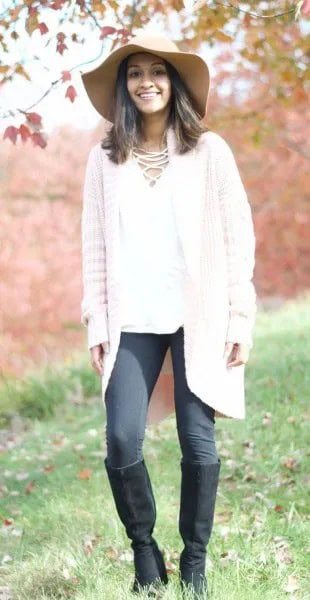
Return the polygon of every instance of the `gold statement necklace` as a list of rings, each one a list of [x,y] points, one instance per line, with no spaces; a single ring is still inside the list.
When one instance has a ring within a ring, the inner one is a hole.
[[[139,166],[142,170],[145,177],[149,183],[149,185],[154,186],[162,174],[169,162],[168,151],[167,145],[163,150],[159,151],[148,151],[142,148],[136,147],[133,148],[133,156]],[[153,171],[157,171],[155,175]]]

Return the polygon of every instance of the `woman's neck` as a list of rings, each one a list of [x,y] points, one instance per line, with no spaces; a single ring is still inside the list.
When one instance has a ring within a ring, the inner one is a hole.
[[[142,122],[140,140],[139,145],[146,150],[153,151],[159,151],[165,148],[166,142],[167,121],[151,119],[147,119]]]

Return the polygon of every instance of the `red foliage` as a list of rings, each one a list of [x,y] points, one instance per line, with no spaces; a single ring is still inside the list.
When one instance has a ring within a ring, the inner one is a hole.
[[[0,194],[3,199],[1,216],[0,291],[2,306],[0,317],[0,329],[3,333],[0,349],[0,361],[3,371],[21,374],[35,363],[64,358],[74,348],[85,349],[86,331],[80,323],[81,281],[81,253],[80,230],[83,178],[89,148],[102,137],[104,123],[93,133],[65,128],[55,132],[44,152],[38,147],[4,144],[0,148],[0,169],[5,175],[0,181]],[[241,106],[234,94],[226,99],[219,94],[220,73],[214,82],[210,105],[208,126],[224,137],[233,148],[252,208],[256,235],[256,264],[254,281],[259,296],[274,295],[292,297],[309,287],[309,282],[306,232],[309,231],[309,218],[306,208],[308,162],[297,149],[306,150],[305,135],[305,104],[299,103],[298,110],[283,111],[277,102],[267,102],[265,109],[268,117],[276,127],[276,134],[257,130],[257,122],[243,116],[252,112],[251,102]],[[262,135],[262,145],[257,145],[257,135]],[[30,137],[40,134],[34,130]]]
[[[65,96],[65,97],[69,98],[71,102],[75,102],[74,101],[77,95],[77,93],[74,86],[73,85],[69,85],[71,86],[68,86]]]
[[[71,75],[70,71],[66,70],[65,70],[63,71],[62,72],[62,78],[61,78],[63,82],[68,81],[66,80],[71,80]]]
[[[109,35],[115,34],[116,30],[114,27],[109,26],[105,26],[101,28],[101,33],[99,39],[102,39]]]
[[[27,140],[31,135],[31,133],[28,127],[22,124],[19,128],[19,132],[22,140],[22,142],[28,141]]]
[[[26,112],[26,117],[29,122],[35,125],[40,125],[42,121],[42,117],[37,113],[33,112],[28,112],[27,114]]]
[[[47,33],[48,33],[49,30],[47,26],[44,22],[42,22],[38,24],[38,27],[41,33],[41,35],[43,35]]]
[[[30,135],[32,141],[35,146],[38,146],[42,148],[45,148],[47,144],[47,142],[46,140],[41,133],[40,133],[35,132]]]
[[[19,129],[14,126],[8,126],[5,130],[4,132],[3,139],[9,139],[14,143],[12,144],[16,144],[17,137],[19,130]]]
[[[1,342],[0,349],[0,364],[3,372],[21,374],[36,363],[43,363],[56,358],[60,359],[72,349],[84,346],[84,333],[80,324],[81,275],[80,238],[80,226],[82,199],[82,184],[87,153],[95,138],[88,133],[64,128],[55,135],[44,152],[39,148],[8,145],[0,147],[0,170],[6,174],[0,181],[0,193],[2,200],[1,222],[0,285],[1,308],[0,317]]]

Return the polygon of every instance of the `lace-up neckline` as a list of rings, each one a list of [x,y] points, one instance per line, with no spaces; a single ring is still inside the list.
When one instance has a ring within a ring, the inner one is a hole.
[[[148,151],[142,148],[134,147],[132,153],[134,159],[139,166],[142,170],[144,176],[148,182],[150,186],[154,186],[161,176],[164,170],[167,166],[169,162],[168,151],[168,147],[167,147],[160,151]]]

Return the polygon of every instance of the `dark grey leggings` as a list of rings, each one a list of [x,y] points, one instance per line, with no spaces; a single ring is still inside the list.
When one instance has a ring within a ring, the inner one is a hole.
[[[170,345],[173,367],[177,430],[183,461],[194,463],[214,463],[218,460],[214,432],[214,409],[201,401],[188,387],[185,375],[184,346],[184,330],[181,326],[177,331],[171,334],[139,333],[122,331],[117,356],[105,394],[106,416],[107,462],[113,467],[121,467],[130,465],[143,459],[143,445],[149,401],[159,375],[167,351]]]

